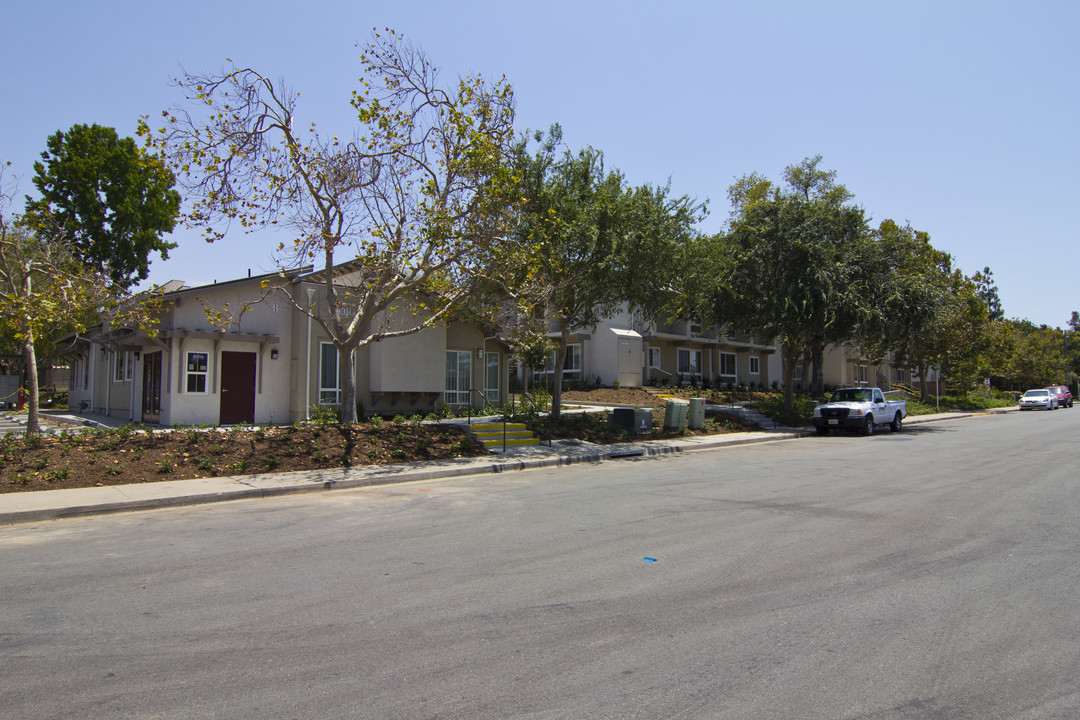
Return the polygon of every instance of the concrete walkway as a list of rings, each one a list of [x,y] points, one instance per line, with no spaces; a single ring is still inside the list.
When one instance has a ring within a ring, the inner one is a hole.
[[[814,434],[812,429],[780,429],[772,431],[750,432],[604,445],[598,445],[574,441],[556,441],[550,446],[529,446],[486,457],[305,471],[170,481],[100,487],[0,494],[0,525],[33,522],[70,517],[330,490],[554,467],[583,463],[594,463],[621,458],[718,449],[748,444],[795,439]],[[47,421],[54,428],[123,425],[101,416],[73,414],[61,415],[51,414]],[[943,413],[933,415],[911,416],[904,421],[908,426],[987,413]]]

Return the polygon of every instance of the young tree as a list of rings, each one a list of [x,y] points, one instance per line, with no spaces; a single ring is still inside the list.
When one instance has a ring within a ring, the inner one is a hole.
[[[323,328],[338,351],[343,384],[342,421],[356,420],[354,350],[363,345],[416,332],[447,320],[456,307],[478,292],[478,279],[497,262],[513,226],[517,186],[506,160],[513,142],[513,91],[504,78],[491,83],[481,77],[464,77],[451,87],[441,86],[437,70],[422,51],[391,31],[377,34],[360,56],[361,84],[351,97],[360,126],[352,140],[320,137],[313,122],[305,132],[297,115],[297,94],[250,68],[235,68],[215,75],[185,75],[176,82],[188,95],[188,104],[165,113],[165,127],[154,133],[144,124],[141,133],[168,158],[193,202],[185,222],[203,228],[208,242],[220,238],[234,221],[248,233],[279,224],[296,234],[292,246],[278,245],[283,264],[314,258],[322,267],[321,303],[293,303]],[[341,260],[349,261],[347,274],[334,269]]]
[[[528,264],[519,271],[534,288],[533,296],[543,298],[545,314],[557,323],[551,415],[556,419],[560,417],[563,371],[571,333],[577,328],[595,328],[599,321],[625,307],[658,312],[673,284],[672,267],[656,260],[674,256],[690,235],[704,208],[687,197],[671,198],[668,189],[648,186],[629,187],[621,173],[606,169],[602,152],[590,147],[575,153],[563,147],[561,128],[555,124],[546,135],[538,131],[533,138],[540,145],[533,155],[528,154],[528,142],[519,142],[516,157],[526,203],[518,233]]]
[[[796,363],[806,347],[819,357],[827,344],[854,339],[858,319],[869,303],[868,279],[851,259],[858,257],[859,246],[866,241],[867,231],[863,210],[848,203],[852,195],[835,181],[835,173],[819,171],[820,155],[789,167],[785,172],[786,188],[777,186],[754,173],[739,180],[728,191],[735,209],[723,242],[722,263],[712,293],[710,320],[756,336],[775,337],[781,344],[786,412],[793,410],[793,379]]]
[[[27,376],[26,394],[28,411],[27,433],[40,433],[37,352],[35,343],[62,328],[82,329],[82,321],[92,311],[114,306],[119,295],[117,288],[111,286],[107,278],[84,265],[72,251],[71,239],[63,227],[52,225],[37,218],[31,223],[20,216],[7,213],[12,194],[3,190],[3,177],[0,171],[0,317],[24,356]],[[137,314],[130,314],[126,320],[137,320]]]
[[[96,125],[75,125],[66,132],[60,131],[49,137],[41,162],[35,163],[34,184],[42,197],[36,200],[27,197],[26,218],[48,235],[61,226],[70,244],[70,253],[85,265],[98,269],[119,287],[126,288],[147,278],[150,254],[157,252],[164,260],[176,245],[162,238],[174,228],[180,205],[180,196],[174,189],[174,176],[155,155],[144,152],[131,138],[119,138],[115,129]]]

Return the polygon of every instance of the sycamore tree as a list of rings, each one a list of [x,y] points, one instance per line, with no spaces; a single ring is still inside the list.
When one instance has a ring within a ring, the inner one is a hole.
[[[33,182],[41,196],[36,199],[27,197],[26,220],[35,223],[43,234],[52,235],[57,227],[62,228],[70,253],[88,267],[97,268],[119,287],[127,288],[148,277],[150,256],[157,252],[163,260],[176,245],[163,237],[174,228],[180,205],[180,196],[174,188],[174,176],[158,157],[141,149],[132,138],[120,138],[114,129],[96,125],[78,125],[50,136],[41,162],[35,163]]]
[[[671,197],[667,187],[630,186],[620,172],[606,168],[603,153],[589,146],[575,153],[563,145],[560,126],[554,124],[547,134],[535,132],[532,139],[539,147],[531,154],[526,139],[517,146],[516,167],[521,179],[525,203],[517,236],[526,263],[518,268],[515,286],[531,288],[530,317],[553,320],[557,329],[553,366],[552,418],[560,417],[563,372],[571,334],[578,329],[595,328],[599,321],[626,307],[659,313],[675,280],[669,271],[677,266],[661,261],[666,257],[674,258],[692,234],[692,227],[700,218],[704,207],[687,197]]]
[[[27,377],[25,390],[28,402],[27,433],[40,433],[37,354],[36,345],[61,330],[82,331],[85,320],[103,311],[117,323],[145,323],[142,304],[134,303],[121,304],[123,290],[112,284],[109,278],[93,267],[84,263],[72,248],[72,238],[66,227],[36,218],[31,219],[9,212],[13,193],[6,191],[0,171],[0,232],[0,317],[5,333],[14,339],[24,357]]]
[[[417,332],[448,320],[455,309],[470,299],[491,267],[497,265],[515,219],[517,186],[507,160],[513,141],[514,101],[508,82],[467,75],[448,85],[441,84],[437,69],[420,49],[392,31],[377,33],[359,55],[359,85],[351,94],[358,124],[352,138],[325,137],[299,114],[299,94],[254,69],[239,66],[213,74],[185,74],[176,81],[186,94],[186,103],[163,113],[164,127],[153,132],[144,122],[141,133],[168,158],[191,202],[184,221],[203,230],[210,243],[235,226],[248,233],[276,226],[292,234],[292,241],[277,245],[282,265],[313,261],[322,268],[320,302],[307,304],[287,299],[321,326],[338,351],[343,383],[342,421],[356,420],[354,350],[364,345]],[[348,261],[347,272],[334,271],[337,264]]]
[[[860,316],[868,311],[870,275],[860,272],[855,260],[868,234],[862,209],[850,203],[851,194],[835,181],[835,173],[819,170],[820,155],[786,169],[784,185],[778,186],[754,173],[737,180],[728,193],[734,208],[726,234],[718,239],[718,272],[710,293],[709,321],[753,335],[776,338],[782,351],[785,412],[793,412],[793,375],[799,358],[808,347],[818,356],[828,344],[854,340]]]

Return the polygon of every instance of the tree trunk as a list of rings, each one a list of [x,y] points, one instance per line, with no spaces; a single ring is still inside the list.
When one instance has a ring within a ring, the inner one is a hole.
[[[40,433],[38,378],[38,371],[32,331],[26,330],[26,338],[24,344],[24,354],[26,367],[27,387],[26,387],[28,415],[26,430],[28,435]]]
[[[784,381],[784,409],[785,413],[789,418],[794,415],[793,400],[793,386],[794,372],[799,356],[799,351],[794,345],[784,344],[782,347],[782,361]]]
[[[811,387],[811,396],[818,397],[824,395],[823,368],[824,343],[815,342],[811,349],[812,354],[813,376]]]
[[[341,409],[341,423],[346,424],[353,424],[357,423],[356,389],[354,359],[352,350],[338,347],[339,370],[342,386]]]
[[[921,402],[925,403],[929,403],[929,391],[927,384],[928,363],[921,360],[916,360],[916,368],[921,381],[920,398]]]
[[[566,355],[568,350],[569,328],[564,321],[560,321],[560,334],[554,362],[553,375],[552,402],[550,415],[553,421],[558,422],[561,416],[561,402],[563,371]]]

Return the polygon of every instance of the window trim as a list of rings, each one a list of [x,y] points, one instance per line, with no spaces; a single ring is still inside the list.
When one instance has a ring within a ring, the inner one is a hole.
[[[187,351],[185,355],[185,394],[196,395],[207,395],[209,383],[209,359],[210,353],[205,351]],[[202,370],[192,370],[192,360],[193,356],[202,356],[204,360],[204,366]],[[202,389],[192,389],[192,381],[195,380],[197,387],[199,378],[202,380]]]
[[[721,352],[719,353],[718,364],[718,377],[725,378],[737,378],[737,357],[735,353]],[[730,358],[731,362],[731,373],[724,373],[725,358]]]
[[[499,399],[501,380],[501,358],[499,353],[490,351],[485,351],[484,362],[484,391],[489,403],[497,403]],[[491,379],[490,375],[493,365],[495,369],[495,385],[490,387],[489,383]],[[494,358],[494,365],[490,362]]]
[[[653,368],[661,368],[661,348],[650,346],[648,349],[648,367]],[[655,362],[653,361],[655,356]]]
[[[703,354],[701,349],[697,348],[677,348],[677,354],[676,371],[679,376],[692,377],[702,377],[703,369]],[[684,352],[688,359],[686,371],[683,368],[683,362]],[[697,363],[691,361],[696,356]]]
[[[318,385],[318,406],[335,406],[341,404],[341,378],[340,357],[337,349],[331,342],[319,341]],[[330,349],[334,364],[335,387],[324,386],[324,354],[327,348]],[[325,396],[332,394],[333,400],[328,402]]]
[[[868,383],[869,369],[867,365],[863,364],[856,364],[855,369],[856,383]]]
[[[566,355],[563,367],[563,378],[572,377],[576,378],[581,377],[583,369],[583,344],[579,342],[575,343],[568,343]],[[557,354],[557,349],[553,349],[547,360],[544,370],[537,374],[554,375],[554,365]]]
[[[760,356],[753,355],[749,357],[749,369],[748,371],[750,375],[760,375]]]
[[[448,405],[467,405],[470,400],[469,396],[472,385],[472,352],[468,350],[456,350],[448,349],[446,351],[447,364],[444,370],[444,402]],[[449,370],[450,366],[449,359],[452,354],[454,358],[454,369],[458,381],[455,389],[451,389]],[[463,374],[461,362],[463,356],[466,361],[467,370]],[[461,390],[463,378],[465,390]]]
[[[131,351],[122,351],[113,354],[113,365],[112,382],[116,383],[121,382],[128,382],[132,380],[132,376],[133,370],[132,366],[133,362],[133,357]]]

